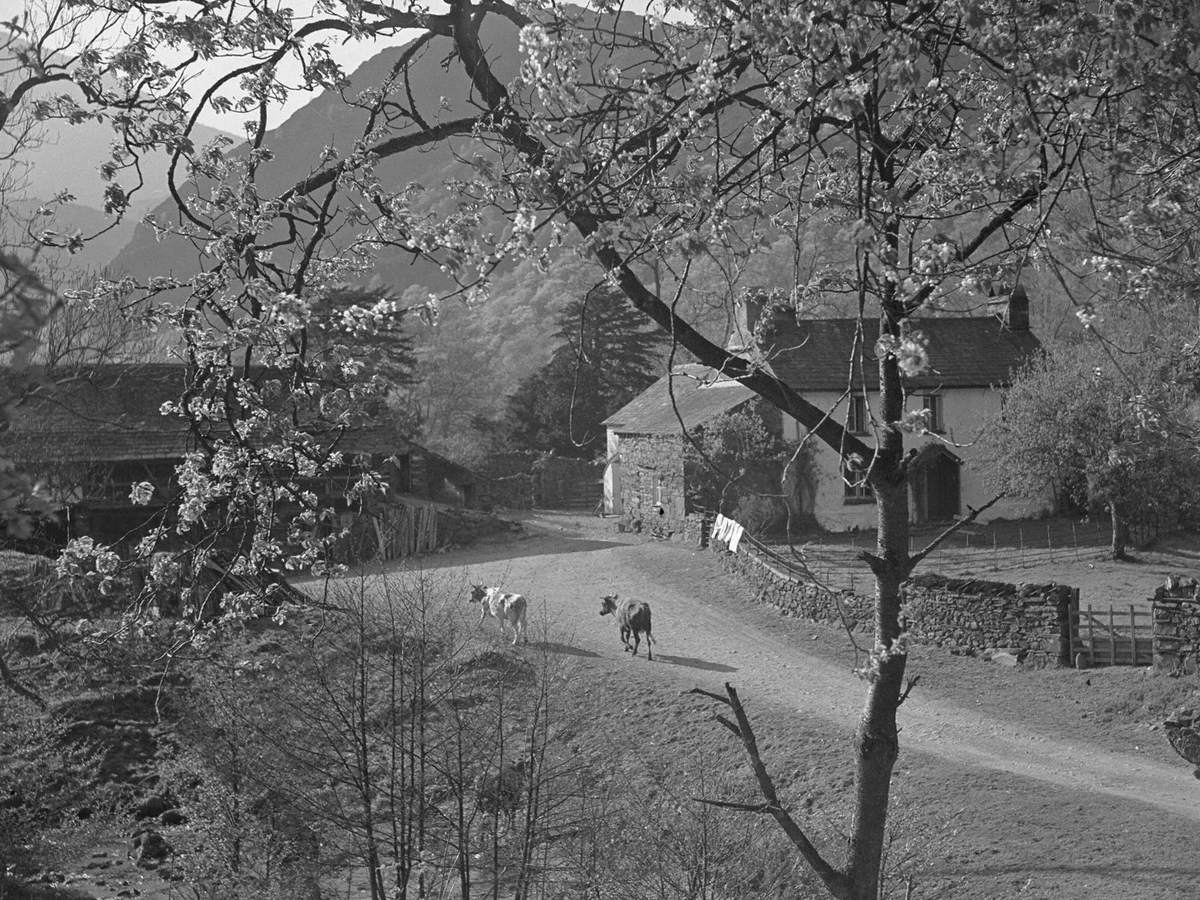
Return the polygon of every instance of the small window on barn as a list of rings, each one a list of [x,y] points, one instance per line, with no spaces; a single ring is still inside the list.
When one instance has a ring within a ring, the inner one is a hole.
[[[924,409],[928,410],[927,426],[930,431],[940,434],[945,432],[943,405],[943,396],[936,394],[924,395]]]
[[[873,498],[873,492],[866,480],[866,465],[860,460],[855,458],[844,461],[842,470],[844,486],[844,503],[849,504],[871,502]]]
[[[869,422],[868,407],[866,397],[860,394],[851,394],[849,401],[847,428],[850,433],[859,435],[869,433]]]

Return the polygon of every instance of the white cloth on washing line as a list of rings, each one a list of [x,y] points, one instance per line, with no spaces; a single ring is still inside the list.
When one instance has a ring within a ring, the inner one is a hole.
[[[711,540],[724,540],[727,525],[727,521],[723,515],[718,513],[714,521],[710,537]]]
[[[743,526],[731,520],[732,527],[728,540],[728,545],[730,552],[736,553],[744,530]]]

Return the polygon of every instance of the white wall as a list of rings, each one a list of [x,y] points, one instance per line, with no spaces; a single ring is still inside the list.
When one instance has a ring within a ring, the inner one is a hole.
[[[963,388],[941,390],[945,434],[940,436],[950,451],[963,460],[960,492],[963,514],[970,507],[980,507],[995,495],[987,480],[989,447],[987,427],[999,412],[1000,395],[992,390]],[[819,525],[831,531],[876,527],[876,512],[873,502],[847,503],[838,454],[822,442],[813,437],[813,459],[818,471],[814,512]],[[1021,518],[1039,515],[1052,509],[1049,495],[1038,499],[1004,498],[981,515],[978,521],[988,521],[995,518]],[[831,392],[805,393],[805,398],[825,411],[838,402],[839,395]],[[794,419],[784,416],[784,438],[796,440],[806,432]],[[906,449],[939,440],[938,436],[905,434]],[[923,394],[915,394],[909,398],[909,408],[918,409],[924,407]],[[832,415],[840,423],[845,423],[846,405],[844,400]],[[877,410],[878,394],[871,393],[868,401],[873,412]],[[868,444],[875,443],[872,435],[860,436]]]
[[[620,481],[621,477],[619,450],[619,436],[611,429],[607,429],[607,461],[603,480],[604,506],[606,514],[618,515],[622,513]]]

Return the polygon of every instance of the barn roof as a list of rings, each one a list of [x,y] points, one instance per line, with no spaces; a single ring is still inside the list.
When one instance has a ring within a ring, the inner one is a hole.
[[[10,431],[4,437],[11,453],[21,461],[118,461],[136,459],[173,459],[181,457],[188,448],[187,425],[180,419],[159,414],[163,403],[180,400],[184,392],[186,371],[182,365],[159,363],[101,365],[75,371],[47,371],[43,384],[12,410]]]
[[[15,459],[28,465],[47,460],[59,462],[113,462],[135,460],[178,460],[194,446],[186,422],[178,417],[161,415],[162,404],[181,400],[188,385],[188,373],[185,365],[169,363],[100,364],[75,371],[49,371],[40,387],[11,411],[9,430],[0,440]],[[388,424],[367,424],[344,430],[313,431],[347,453],[389,454],[410,449],[414,444]]]
[[[723,377],[718,378],[713,370],[703,365],[690,364],[676,367],[672,372],[663,376],[629,403],[607,418],[603,424],[615,432],[629,434],[678,434],[684,426],[689,430],[712,418],[732,410],[755,397],[754,392],[737,382]],[[671,401],[672,391],[674,395],[674,410]]]

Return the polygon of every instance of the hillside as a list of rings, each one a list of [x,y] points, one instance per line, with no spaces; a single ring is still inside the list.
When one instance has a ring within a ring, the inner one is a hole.
[[[98,270],[108,265],[133,237],[138,221],[169,199],[166,174],[169,157],[165,151],[146,152],[140,160],[140,174],[126,169],[116,179],[130,194],[130,207],[121,221],[106,231],[113,217],[103,212],[105,183],[98,174],[103,163],[111,159],[112,148],[117,136],[110,123],[87,120],[73,125],[57,118],[40,122],[35,139],[21,146],[15,173],[20,184],[20,198],[15,198],[9,212],[18,228],[33,220],[36,232],[50,229],[63,236],[78,233],[90,240],[79,253],[45,250],[42,261],[73,270]],[[74,196],[73,201],[55,206],[53,216],[35,216],[37,208],[65,190]],[[200,124],[192,138],[199,144],[207,143],[224,132]],[[55,93],[48,87],[31,91],[34,98]],[[133,191],[140,176],[144,184]]]
[[[475,417],[491,415],[521,380],[549,360],[556,313],[571,299],[579,296],[598,278],[598,272],[568,253],[543,274],[528,263],[504,266],[492,275],[491,300],[469,307],[459,300],[442,304],[436,328],[413,322],[423,381],[413,397],[427,424],[426,438],[442,451],[453,452]],[[729,299],[750,286],[790,286],[795,278],[807,279],[820,270],[844,270],[853,263],[842,235],[844,224],[833,215],[828,220],[804,222],[801,252],[795,255],[787,238],[765,245],[746,266],[736,267],[700,258],[692,268],[691,287],[682,294],[679,310],[715,340],[722,340],[728,327]],[[257,186],[260,196],[278,195],[316,169],[327,146],[345,154],[364,130],[368,113],[351,101],[366,89],[386,82],[407,47],[383,49],[351,75],[347,89],[323,92],[268,133],[264,143],[274,155],[258,169]],[[425,151],[396,154],[381,161],[376,169],[380,181],[389,187],[414,186],[413,205],[430,212],[455,198],[442,185],[468,171],[464,161],[479,150],[467,137],[437,143]],[[438,38],[412,60],[406,75],[412,93],[427,120],[451,119],[473,108],[472,89],[461,67],[447,63],[447,47]],[[206,266],[203,245],[182,239],[159,239],[149,227],[139,226],[113,262],[114,271],[143,281],[158,275],[190,276]],[[383,250],[361,279],[387,288],[413,306],[453,288],[452,280],[433,264],[400,251]],[[514,30],[498,24],[488,39],[499,60],[498,75],[507,80],[516,73],[518,54]],[[830,291],[804,308],[808,316],[847,315],[855,308],[854,297],[838,292],[845,282],[833,276]],[[1059,321],[1034,289],[1034,317],[1036,325]],[[151,211],[164,224],[180,221],[175,205],[167,199]],[[665,264],[660,283],[665,294],[674,290]]]
[[[452,450],[475,416],[489,416],[518,382],[549,360],[558,312],[571,298],[581,296],[602,274],[568,250],[543,274],[529,261],[503,267],[493,275],[490,300],[472,306],[456,299],[441,305],[436,326],[411,319],[424,383],[417,387],[413,398],[428,424],[429,439],[441,449]],[[385,80],[405,48],[386,48],[355,71],[343,93],[325,91],[268,133],[265,143],[275,156],[260,169],[258,185],[262,196],[282,192],[312,171],[327,145],[344,152],[364,128],[366,112],[345,100]],[[381,162],[376,171],[386,185],[416,185],[423,194],[416,203],[435,211],[448,195],[438,188],[448,180],[465,175],[466,139],[440,143],[423,152],[399,154]],[[158,239],[150,227],[141,225],[111,264],[114,274],[126,274],[143,281],[157,275],[191,276],[206,264],[202,248],[182,239]],[[445,47],[436,43],[416,58],[408,72],[412,91],[429,119],[454,117],[471,104],[471,87],[459,66],[444,67]],[[452,290],[453,282],[433,264],[404,253],[381,252],[362,280],[387,289],[410,305],[423,304],[429,295]],[[507,80],[515,75],[517,63],[516,35],[512,30],[490,34],[492,46],[502,48],[498,74]],[[154,218],[167,223],[179,222],[179,213],[169,198],[152,209]]]
[[[345,153],[364,132],[368,112],[346,101],[385,81],[406,47],[388,47],[366,62],[350,76],[350,85],[342,92],[324,91],[269,132],[264,142],[274,157],[258,170],[257,188],[261,197],[281,193],[316,169],[326,146]],[[203,255],[188,241],[168,238],[158,241],[152,229],[140,225],[113,263],[114,270],[141,279],[164,274],[193,275],[204,263]],[[469,104],[470,85],[460,67],[442,67],[445,47],[436,43],[412,62],[408,75],[414,96],[428,99],[423,112],[431,119],[457,116]],[[463,168],[455,156],[464,142],[441,142],[425,152],[396,154],[382,161],[376,169],[381,181],[390,185],[416,185],[430,190]],[[436,266],[401,253],[380,253],[370,277],[401,293],[411,285],[422,285],[431,290],[445,290],[452,285]],[[503,56],[499,70],[502,77],[511,78],[516,71],[516,32],[492,35],[495,44],[512,49]],[[150,210],[155,219],[168,223],[179,222],[179,213],[169,197]],[[446,105],[439,109],[439,97]]]

